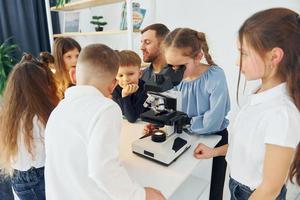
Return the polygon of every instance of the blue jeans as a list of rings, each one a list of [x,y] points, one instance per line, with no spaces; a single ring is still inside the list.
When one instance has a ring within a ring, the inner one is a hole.
[[[44,167],[40,168],[32,168],[26,171],[22,171],[14,170],[13,176],[12,176],[11,180],[13,188],[16,194],[19,198],[21,200],[44,200],[46,199],[45,194],[45,190],[44,171]]]
[[[229,187],[231,195],[231,200],[248,200],[251,195],[254,191],[255,190],[252,190],[247,186],[240,183],[230,177],[229,183]],[[276,200],[285,200],[286,198],[286,193],[287,191],[286,186],[283,186],[280,193],[277,197]]]
[[[5,177],[2,175],[0,175],[0,200],[14,200],[13,192],[12,191],[11,182],[9,177]]]

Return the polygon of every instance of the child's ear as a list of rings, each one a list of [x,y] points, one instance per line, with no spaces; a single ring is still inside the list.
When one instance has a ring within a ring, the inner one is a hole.
[[[195,59],[196,63],[199,63],[203,57],[203,53],[201,52],[200,52],[196,55]]]
[[[114,79],[108,87],[109,94],[112,94],[114,90],[117,85],[118,84],[116,79]]]
[[[277,65],[281,62],[284,55],[284,51],[280,48],[278,47],[273,48],[270,52],[271,60],[271,61],[273,65]]]
[[[142,71],[143,70],[139,69],[139,80],[142,76]]]

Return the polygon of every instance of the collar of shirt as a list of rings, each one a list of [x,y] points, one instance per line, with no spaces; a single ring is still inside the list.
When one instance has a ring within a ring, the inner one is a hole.
[[[266,102],[270,102],[272,100],[277,98],[281,96],[288,96],[288,94],[286,88],[286,83],[282,83],[272,88],[260,93],[252,94],[250,97],[250,105],[254,105]]]
[[[71,99],[81,97],[83,96],[98,95],[101,97],[103,97],[103,95],[98,89],[93,86],[87,85],[75,85],[77,86],[73,86],[67,89],[65,93],[65,99]]]

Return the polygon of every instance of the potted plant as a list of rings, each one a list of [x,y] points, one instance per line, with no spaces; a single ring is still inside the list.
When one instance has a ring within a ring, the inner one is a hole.
[[[0,46],[0,96],[1,96],[4,90],[9,73],[13,67],[16,63],[18,59],[15,57],[17,52],[16,51],[18,48],[16,44],[9,44],[9,40],[12,38],[9,38],[3,42]]]
[[[95,30],[98,31],[103,31],[103,26],[107,24],[107,22],[102,21],[103,17],[104,16],[92,16],[92,21],[90,21],[91,24],[96,25]]]
[[[63,6],[71,1],[72,0],[57,0],[56,3],[56,8],[61,7],[65,7]]]

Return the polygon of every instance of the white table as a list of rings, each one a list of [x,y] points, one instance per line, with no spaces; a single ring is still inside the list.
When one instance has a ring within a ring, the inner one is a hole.
[[[222,137],[217,135],[205,136],[192,136],[192,144],[190,148],[174,162],[168,167],[159,164],[132,153],[131,144],[132,142],[142,136],[142,131],[145,123],[139,122],[132,124],[123,119],[123,124],[120,143],[120,153],[121,159],[130,176],[143,186],[145,187],[149,186],[160,190],[166,198],[170,200],[183,199],[208,199],[211,175],[212,159],[204,160],[198,160],[193,157],[193,152],[198,143],[203,143],[211,147],[215,146]]]

